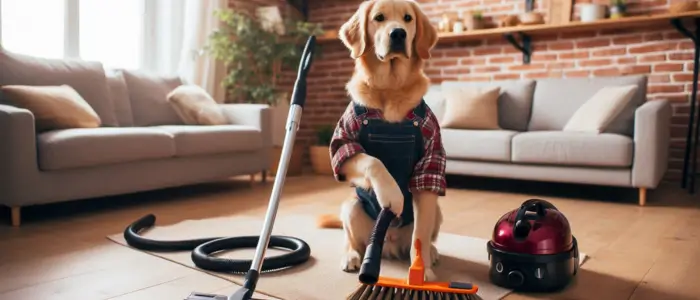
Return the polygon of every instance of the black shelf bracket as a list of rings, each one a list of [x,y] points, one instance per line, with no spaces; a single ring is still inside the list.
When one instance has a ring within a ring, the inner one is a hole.
[[[690,114],[688,124],[682,176],[681,187],[685,189],[687,187],[690,194],[694,194],[695,190],[695,181],[698,173],[696,169],[697,165],[698,140],[700,137],[700,110],[697,114],[698,122],[695,122],[696,114],[696,108],[698,88],[698,77],[700,54],[700,44],[698,39],[700,38],[700,18],[695,18],[695,32],[693,33],[682,23],[682,19],[678,18],[673,18],[671,23],[679,32],[688,38],[693,42],[695,47],[694,52],[694,58],[693,81],[690,103]]]
[[[518,50],[523,53],[523,64],[530,64],[531,58],[532,53],[531,40],[530,36],[521,32],[516,33],[519,35],[522,42],[522,44],[518,43],[513,33],[508,33],[504,34],[504,38],[514,47]]]
[[[525,10],[526,12],[530,12],[534,10],[534,0],[525,0]]]
[[[304,21],[308,21],[309,16],[308,7],[308,0],[287,0],[287,3],[300,12],[302,16]]]

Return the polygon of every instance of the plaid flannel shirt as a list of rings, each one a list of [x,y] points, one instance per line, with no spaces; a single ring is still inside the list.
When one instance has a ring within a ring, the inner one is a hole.
[[[425,119],[422,119],[412,111],[408,113],[407,118],[420,123],[423,135],[424,154],[416,164],[410,181],[409,188],[414,193],[419,190],[434,192],[443,197],[446,192],[446,183],[445,174],[446,156],[441,139],[439,123],[433,112],[426,105]],[[338,122],[330,144],[330,153],[332,160],[332,166],[335,178],[339,181],[346,181],[345,175],[340,174],[340,166],[348,159],[356,154],[365,152],[359,141],[359,133],[363,119],[379,119],[383,116],[379,110],[367,108],[367,113],[362,116],[358,116],[354,113],[353,104],[351,101]]]

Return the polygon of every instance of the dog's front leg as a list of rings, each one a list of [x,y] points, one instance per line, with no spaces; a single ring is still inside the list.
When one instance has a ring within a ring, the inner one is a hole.
[[[342,173],[355,185],[365,189],[373,189],[379,203],[384,208],[388,208],[397,216],[401,214],[403,210],[403,195],[397,183],[380,160],[364,153],[359,153],[346,161],[341,168]]]
[[[437,238],[441,220],[441,213],[438,206],[438,195],[434,193],[425,191],[421,191],[414,194],[414,223],[413,236],[411,250],[411,260],[415,260],[416,252],[414,245],[416,239],[420,240],[422,256],[425,270],[425,280],[429,281],[433,281],[437,280],[432,268],[437,262],[439,258],[439,254],[436,247],[434,246],[434,242]]]

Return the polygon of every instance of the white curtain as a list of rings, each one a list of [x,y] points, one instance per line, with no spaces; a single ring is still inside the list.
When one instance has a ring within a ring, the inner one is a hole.
[[[186,82],[198,85],[204,89],[218,101],[223,103],[224,95],[223,89],[220,84],[223,70],[219,64],[202,50],[206,44],[209,34],[218,27],[219,21],[214,15],[214,11],[226,8],[229,2],[225,0],[146,0],[146,8],[147,22],[145,36],[145,54],[144,69],[163,75],[179,75]]]

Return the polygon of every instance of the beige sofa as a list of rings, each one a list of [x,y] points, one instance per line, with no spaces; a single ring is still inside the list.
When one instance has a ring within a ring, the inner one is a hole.
[[[186,126],[166,101],[166,94],[183,82],[178,78],[166,78],[128,70],[105,70],[100,63],[79,61],[41,59],[0,51],[0,85],[70,85],[85,99],[101,118],[101,128],[64,129],[36,133],[33,114],[28,110],[0,103],[0,204],[12,207],[12,223],[18,227],[20,220],[20,207],[32,205],[136,192],[197,183],[239,175],[260,173],[268,169],[271,145],[270,112],[268,106],[248,104],[220,104],[231,125],[201,126]]]
[[[667,169],[670,132],[671,108],[666,100],[646,101],[647,80],[646,76],[622,76],[615,77],[546,79],[538,80],[515,80],[484,82],[468,82],[448,81],[432,86],[425,99],[440,119],[444,113],[445,94],[441,91],[449,86],[500,86],[501,92],[498,101],[499,130],[471,130],[442,128],[441,133],[448,160],[446,170],[448,174],[465,175],[626,187],[639,189],[639,204],[644,205],[646,201],[646,191],[657,187]],[[563,132],[563,127],[579,107],[603,86],[637,84],[638,89],[631,102],[614,121],[608,130],[600,134]]]

